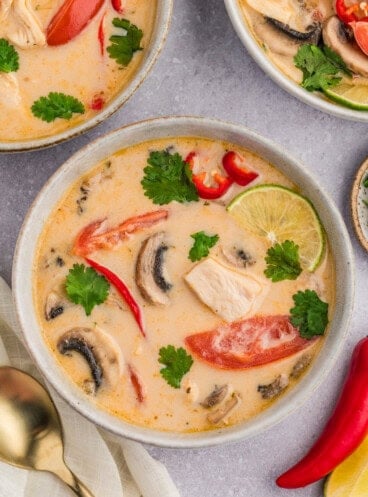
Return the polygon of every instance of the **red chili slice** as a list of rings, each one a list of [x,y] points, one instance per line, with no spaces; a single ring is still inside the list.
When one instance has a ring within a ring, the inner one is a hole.
[[[131,383],[135,391],[137,398],[137,399],[140,403],[144,402],[145,398],[145,389],[143,384],[135,369],[132,365],[128,365],[128,369]]]
[[[368,18],[363,11],[360,6],[361,2],[356,2],[350,5],[346,5],[345,0],[336,0],[335,7],[336,13],[340,20],[347,24],[358,21],[368,21]]]
[[[112,5],[115,10],[116,11],[121,14],[124,12],[124,0],[111,0]]]
[[[78,35],[98,13],[104,3],[104,0],[66,0],[52,19],[47,29],[47,44],[53,46],[62,45],[67,43]]]
[[[199,333],[186,337],[185,342],[189,349],[201,359],[213,366],[224,369],[244,369],[264,365],[292,355],[314,343],[316,339],[308,340],[301,338],[298,331],[290,322],[288,316],[258,316],[228,324],[222,324],[214,330]]]
[[[260,175],[257,172],[249,170],[246,166],[246,162],[244,158],[239,153],[232,151],[228,151],[224,156],[222,161],[224,169],[235,182],[242,186],[246,186]]]
[[[104,55],[105,49],[105,26],[106,12],[105,12],[101,19],[98,30],[98,38],[100,46],[100,51],[102,56]]]
[[[91,109],[97,111],[102,110],[105,104],[105,100],[101,94],[97,94],[99,95],[95,95],[91,102],[90,107]]]
[[[116,227],[99,233],[104,220],[97,220],[81,230],[74,244],[73,250],[74,254],[84,257],[93,252],[100,249],[110,249],[115,247],[121,241],[127,238],[131,234],[141,229],[148,228],[157,223],[167,218],[169,214],[167,210],[163,209],[147,213],[137,216],[128,219]]]

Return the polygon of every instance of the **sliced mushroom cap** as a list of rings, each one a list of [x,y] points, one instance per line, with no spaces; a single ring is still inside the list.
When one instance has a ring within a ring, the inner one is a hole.
[[[311,26],[308,30],[304,32],[300,32],[293,29],[288,25],[281,22],[275,19],[270,18],[266,18],[267,21],[288,36],[296,39],[300,41],[307,41],[312,44],[318,44],[321,36],[322,31],[322,27],[320,23],[317,23]]]
[[[210,412],[207,417],[207,420],[212,424],[217,424],[221,422],[226,422],[226,420],[235,409],[240,405],[241,401],[240,393],[234,392],[232,395],[224,404],[214,411]]]
[[[333,16],[328,19],[323,28],[323,37],[324,43],[337,53],[339,54],[346,64],[348,68],[352,70],[353,72],[363,76],[368,77],[368,58],[360,49],[355,42],[351,40],[349,35],[337,16]]]
[[[69,330],[60,337],[57,346],[60,353],[66,355],[76,352],[83,356],[90,368],[92,377],[95,385],[95,392],[104,384],[113,390],[116,386],[121,376],[123,368],[123,360],[120,348],[113,338],[98,328],[93,329],[89,328],[78,327]]]
[[[201,405],[206,408],[211,408],[221,403],[225,398],[228,394],[229,390],[229,386],[226,384],[220,386],[216,385],[212,392],[201,402]]]
[[[288,376],[285,374],[280,374],[274,381],[269,384],[265,385],[259,385],[257,390],[261,395],[263,399],[268,400],[272,399],[276,397],[281,394],[284,389],[288,386],[289,382]]]
[[[248,252],[240,248],[234,246],[232,247],[220,247],[225,260],[236,267],[246,267],[252,265],[256,262],[252,255]]]
[[[302,355],[297,361],[294,365],[290,374],[290,378],[294,379],[298,379],[304,372],[307,369],[311,362],[311,356],[307,355]]]
[[[139,252],[136,265],[136,283],[143,297],[149,302],[153,304],[158,304],[165,305],[169,303],[167,292],[172,288],[172,284],[168,282],[165,272],[164,261],[164,253],[169,249],[165,242],[165,232],[160,232],[151,236],[144,241]]]
[[[65,302],[63,298],[57,293],[52,290],[48,295],[46,299],[45,308],[45,317],[47,321],[54,319],[63,313],[65,309]]]

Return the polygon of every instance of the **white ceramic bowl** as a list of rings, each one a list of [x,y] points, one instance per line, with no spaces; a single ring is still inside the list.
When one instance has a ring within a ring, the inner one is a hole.
[[[50,179],[38,195],[25,220],[17,243],[13,271],[13,287],[17,310],[26,343],[36,363],[47,379],[65,400],[78,411],[93,422],[117,434],[140,441],[167,447],[199,447],[237,440],[254,435],[272,426],[300,406],[322,381],[334,363],[346,336],[353,303],[353,255],[349,237],[340,213],[332,201],[304,166],[273,143],[240,126],[205,118],[183,117],[168,117],[137,123],[117,130],[93,142],[71,157]],[[310,370],[294,389],[284,396],[270,408],[251,420],[233,427],[200,433],[186,434],[167,433],[131,425],[96,407],[78,387],[71,382],[56,363],[42,337],[34,308],[32,290],[32,272],[38,238],[50,213],[69,187],[83,174],[100,161],[122,148],[144,141],[171,136],[197,136],[229,141],[253,151],[272,163],[293,180],[314,204],[326,229],[336,263],[336,308],[328,336],[320,353]]]
[[[143,58],[134,76],[118,95],[108,103],[104,109],[93,117],[84,121],[80,124],[64,131],[51,136],[29,140],[23,140],[8,142],[0,142],[0,152],[19,152],[39,149],[56,145],[75,137],[83,133],[97,125],[106,119],[120,108],[134,93],[144,81],[155,62],[165,42],[168,33],[173,7],[173,0],[158,0],[155,24],[148,47],[143,52]]]
[[[350,120],[364,122],[368,122],[368,111],[359,111],[350,109],[334,103],[328,100],[321,94],[317,92],[311,93],[306,90],[283,74],[271,61],[257,42],[249,30],[239,4],[239,0],[224,0],[227,11],[234,28],[237,34],[249,53],[267,75],[286,91],[300,100],[319,110],[323,111],[338,117]]]

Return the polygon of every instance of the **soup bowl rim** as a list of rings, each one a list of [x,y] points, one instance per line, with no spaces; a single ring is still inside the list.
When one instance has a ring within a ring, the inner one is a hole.
[[[20,232],[15,251],[13,267],[13,289],[16,308],[25,343],[32,357],[47,380],[67,403],[92,422],[118,435],[138,441],[164,447],[190,448],[207,446],[234,441],[256,435],[279,422],[302,405],[318,387],[331,369],[347,335],[354,300],[354,258],[349,236],[341,215],[331,199],[302,163],[295,159],[273,142],[240,125],[208,118],[184,116],[173,116],[147,120],[125,126],[95,140],[70,157],[48,180],[29,209]],[[95,405],[82,390],[69,380],[57,364],[42,337],[33,301],[32,278],[38,238],[46,220],[60,199],[76,180],[109,154],[126,147],[152,139],[182,136],[191,136],[225,140],[245,147],[264,157],[291,178],[315,204],[328,233],[333,257],[340,262],[336,266],[336,276],[339,283],[336,287],[336,305],[330,329],[322,348],[309,371],[290,392],[284,395],[272,406],[250,420],[230,427],[195,433],[183,433],[165,432],[130,424]]]

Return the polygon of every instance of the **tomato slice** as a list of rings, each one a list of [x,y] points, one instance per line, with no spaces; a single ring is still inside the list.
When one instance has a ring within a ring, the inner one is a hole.
[[[191,351],[200,358],[213,366],[224,369],[244,369],[264,365],[292,355],[314,343],[316,339],[308,340],[301,338],[298,331],[289,321],[289,316],[258,316],[228,324],[222,324],[216,329],[188,336],[184,341]]]
[[[92,223],[82,229],[75,242],[73,250],[74,254],[84,257],[97,250],[102,249],[111,249],[118,245],[120,241],[124,240],[131,234],[139,230],[147,228],[167,218],[169,214],[167,210],[163,209],[151,212],[130,218],[117,226],[108,230],[101,231],[105,220],[99,220]]]
[[[47,44],[53,46],[62,45],[67,43],[78,35],[97,14],[106,0],[66,0],[52,19],[47,29]]]
[[[353,30],[354,34],[354,35],[356,42],[365,55],[368,55],[368,22],[364,21],[357,21],[359,22],[355,22],[349,23]]]

